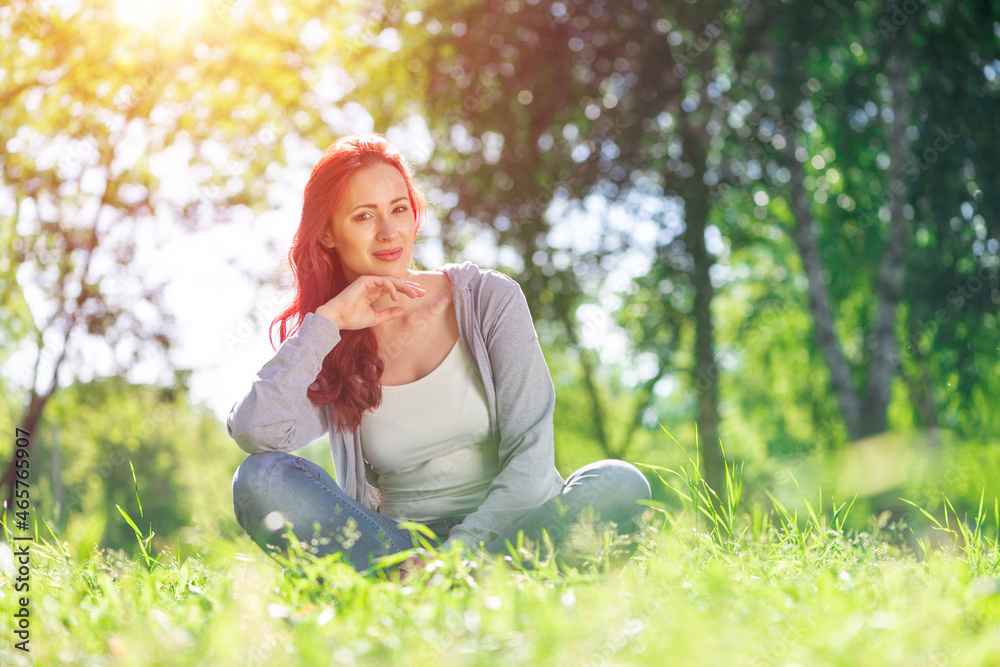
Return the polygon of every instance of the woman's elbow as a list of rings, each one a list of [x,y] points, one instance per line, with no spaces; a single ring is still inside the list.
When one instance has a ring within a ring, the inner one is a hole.
[[[252,454],[280,449],[280,442],[266,433],[264,429],[243,423],[235,414],[231,414],[227,421],[227,431],[229,435],[243,451]]]

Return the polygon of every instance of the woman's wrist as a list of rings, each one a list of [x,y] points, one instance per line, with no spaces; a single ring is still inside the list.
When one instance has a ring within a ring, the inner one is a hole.
[[[322,316],[330,321],[339,329],[343,330],[343,321],[338,312],[334,309],[325,307],[329,304],[324,304],[315,311],[318,315]]]

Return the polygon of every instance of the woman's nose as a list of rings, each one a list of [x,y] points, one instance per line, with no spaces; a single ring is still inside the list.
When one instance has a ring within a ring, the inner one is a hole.
[[[380,216],[377,231],[379,239],[392,239],[396,234],[396,230],[387,216]]]

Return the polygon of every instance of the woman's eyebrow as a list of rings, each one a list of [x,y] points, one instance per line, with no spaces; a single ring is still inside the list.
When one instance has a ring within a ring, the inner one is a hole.
[[[355,207],[352,212],[358,209],[363,208],[377,208],[377,204],[362,204]],[[390,206],[400,201],[409,201],[409,196],[402,196],[395,199],[390,202]]]

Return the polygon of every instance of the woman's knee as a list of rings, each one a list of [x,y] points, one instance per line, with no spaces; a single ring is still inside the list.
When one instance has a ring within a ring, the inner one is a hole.
[[[291,464],[294,455],[283,452],[262,452],[249,455],[234,472],[232,487],[234,509],[238,519],[248,513],[253,513],[254,507],[272,494],[273,479],[276,471]]]
[[[250,455],[241,463],[234,474],[232,482],[234,497],[238,495],[254,494],[267,488],[274,470],[289,463],[293,456],[285,452],[263,452]]]
[[[620,490],[620,495],[631,500],[646,501],[651,500],[651,487],[645,475],[635,466],[624,461],[616,460],[608,462],[613,487]]]
[[[650,484],[640,470],[631,464],[621,460],[613,459],[608,459],[595,462],[582,469],[587,471],[586,477],[590,479],[590,483],[603,493],[610,493],[617,496],[627,496],[636,499],[649,500],[651,496]]]
[[[595,508],[606,518],[619,517],[623,512],[638,515],[644,510],[643,505],[637,505],[635,501],[648,501],[651,497],[651,489],[648,481],[639,469],[625,461],[610,459],[590,464],[586,469],[584,479],[589,492],[587,494]]]

